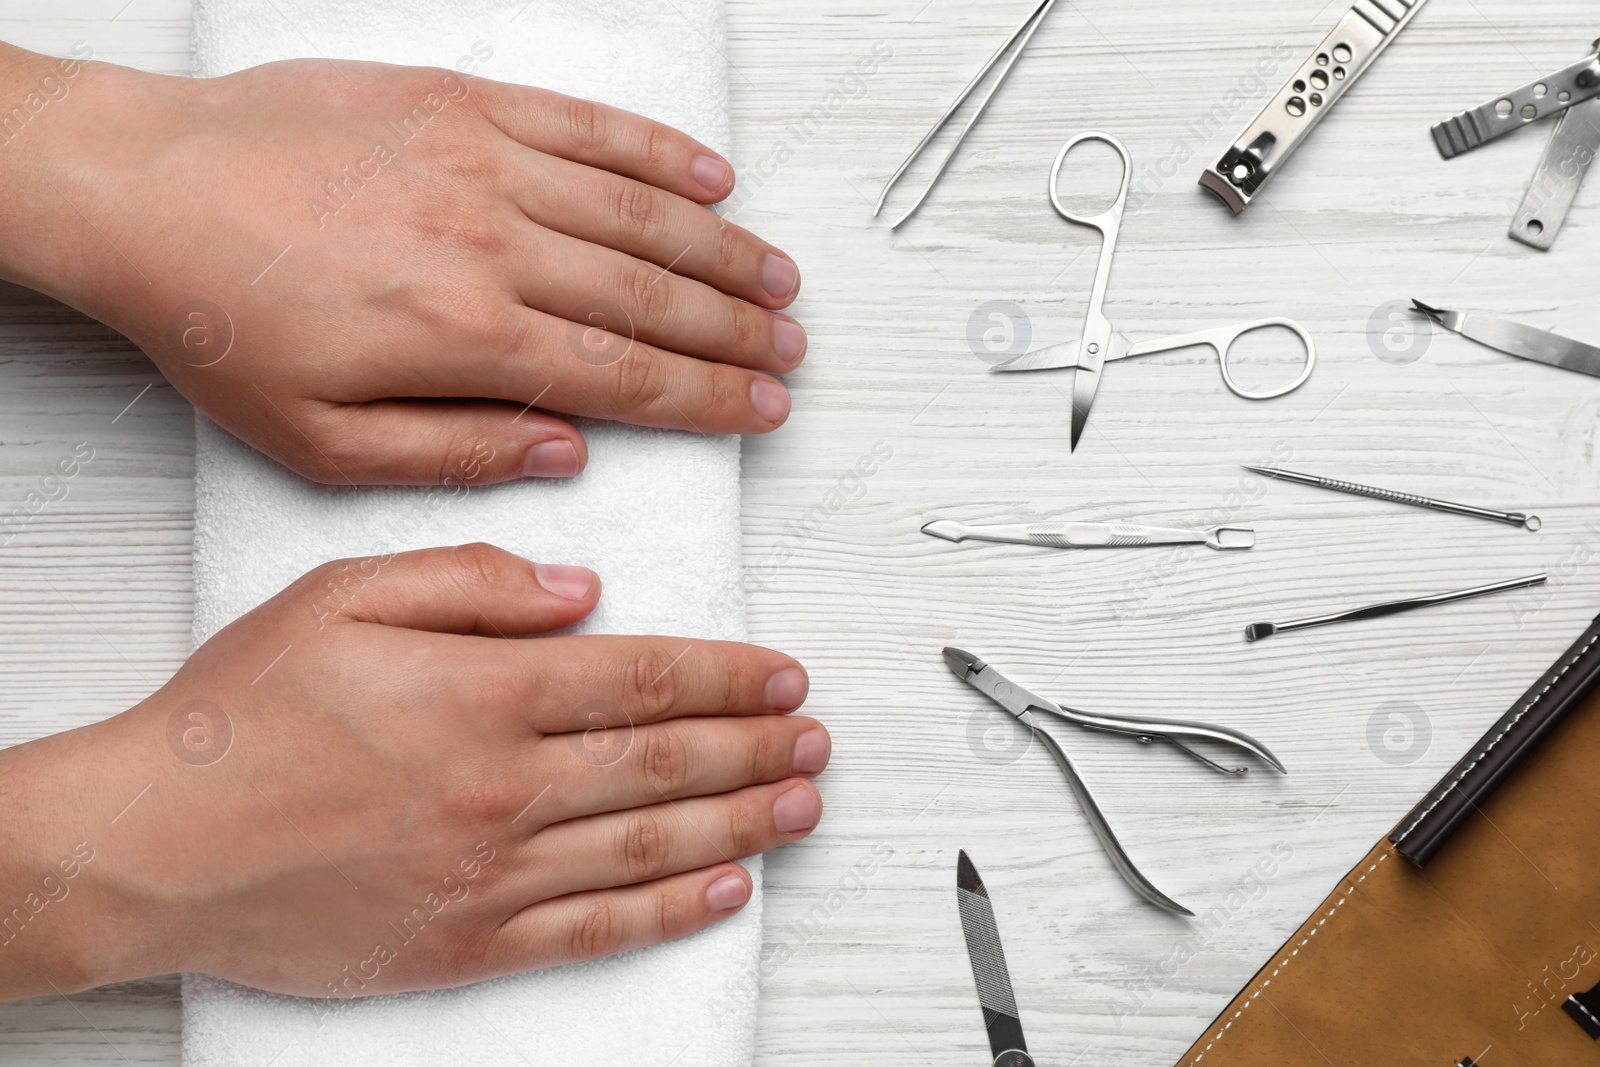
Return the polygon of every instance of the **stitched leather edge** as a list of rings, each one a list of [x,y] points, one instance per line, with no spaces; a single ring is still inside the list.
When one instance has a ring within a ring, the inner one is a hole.
[[[1373,871],[1393,854],[1393,846],[1387,849],[1347,886],[1328,910],[1311,929],[1287,954],[1264,980],[1245,998],[1242,992],[1234,1001],[1244,997],[1244,1002],[1205,1046],[1189,1063],[1190,1067],[1199,1064],[1212,1047],[1223,1038],[1232,1026],[1265,990],[1282,970],[1289,965],[1300,952],[1338,913],[1342,906]]]

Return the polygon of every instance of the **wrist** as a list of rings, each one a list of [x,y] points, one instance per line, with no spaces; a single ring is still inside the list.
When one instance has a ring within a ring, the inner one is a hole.
[[[163,970],[145,966],[138,957],[150,939],[140,918],[124,906],[115,884],[115,801],[125,787],[124,760],[106,748],[106,728],[117,719],[0,751],[0,1000],[75,991]]]
[[[43,56],[0,42],[0,277],[40,291],[103,319],[105,286],[122,273],[138,279],[138,269],[118,248],[116,218],[110,209],[121,201],[129,153],[141,151],[144,119],[135,119],[141,99],[166,92],[165,83],[185,82],[91,60],[93,48],[80,41],[66,57]]]

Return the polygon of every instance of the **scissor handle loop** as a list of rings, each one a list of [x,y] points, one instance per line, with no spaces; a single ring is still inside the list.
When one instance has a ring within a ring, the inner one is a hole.
[[[1316,356],[1314,339],[1300,323],[1286,317],[1271,317],[1220,328],[1215,331],[1216,339],[1211,342],[1217,349],[1222,378],[1229,389],[1242,398],[1252,400],[1265,400],[1282,396],[1297,389],[1307,381],[1313,369]],[[1243,334],[1271,326],[1287,328],[1298,336],[1306,350],[1305,363],[1298,376],[1286,385],[1259,391],[1247,389],[1238,384],[1230,374],[1230,348]]]
[[[1093,227],[1104,232],[1114,232],[1122,216],[1130,184],[1132,167],[1131,157],[1125,145],[1113,135],[1098,131],[1086,131],[1068,140],[1058,152],[1050,172],[1049,195],[1053,207],[1062,217],[1072,222]],[[1111,206],[1097,215],[1087,216],[1075,213],[1062,203],[1058,190],[1059,173],[1067,156],[1074,147],[1086,141],[1099,141],[1112,147],[1121,158],[1122,172],[1117,196]]]

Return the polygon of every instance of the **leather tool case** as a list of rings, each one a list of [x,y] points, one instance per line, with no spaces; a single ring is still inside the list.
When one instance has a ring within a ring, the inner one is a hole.
[[[1573,645],[1394,829],[1367,854],[1178,1061],[1180,1067],[1283,1067],[1287,1065],[1535,1067],[1600,1064],[1600,618]]]

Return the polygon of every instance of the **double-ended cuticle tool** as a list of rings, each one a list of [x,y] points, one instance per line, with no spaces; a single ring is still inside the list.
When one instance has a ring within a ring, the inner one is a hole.
[[[1548,578],[1545,573],[1528,576],[1452,592],[1393,601],[1342,612],[1279,623],[1263,622],[1249,624],[1245,630],[1245,640],[1254,642],[1278,633],[1337,623],[1378,618],[1426,607],[1489,594],[1544,584]]]
[[[1535,531],[1540,530],[1542,523],[1538,516],[1519,512],[1505,512],[1439,500],[1419,495],[1374,487],[1277,468],[1248,465],[1241,465],[1245,469],[1264,476],[1322,488],[1337,492],[1374,498],[1417,507],[1496,521]]]
[[[1058,764],[1100,842],[1119,874],[1141,897],[1163,909],[1186,916],[1194,914],[1162,893],[1137,869],[1120,844],[1090,790],[1065,749],[1039,724],[1036,713],[1089,730],[1135,738],[1140,743],[1166,742],[1215,771],[1231,775],[1243,775],[1248,768],[1223,766],[1190,746],[1197,741],[1219,743],[1248,753],[1279,772],[1287,773],[1282,763],[1261,743],[1241,731],[1199,722],[1085,713],[1050,701],[1007,679],[979,657],[957,648],[947,647],[942,651],[945,662],[956,676],[998,704],[1042,743]]]
[[[1255,540],[1254,530],[1240,527],[1220,526],[1205,531],[1122,523],[1051,521],[1017,524],[972,525],[949,519],[930,521],[922,527],[922,533],[954,542],[973,540],[1063,549],[1132,547],[1166,545],[1201,544],[1215,550],[1241,550],[1253,547]]]

